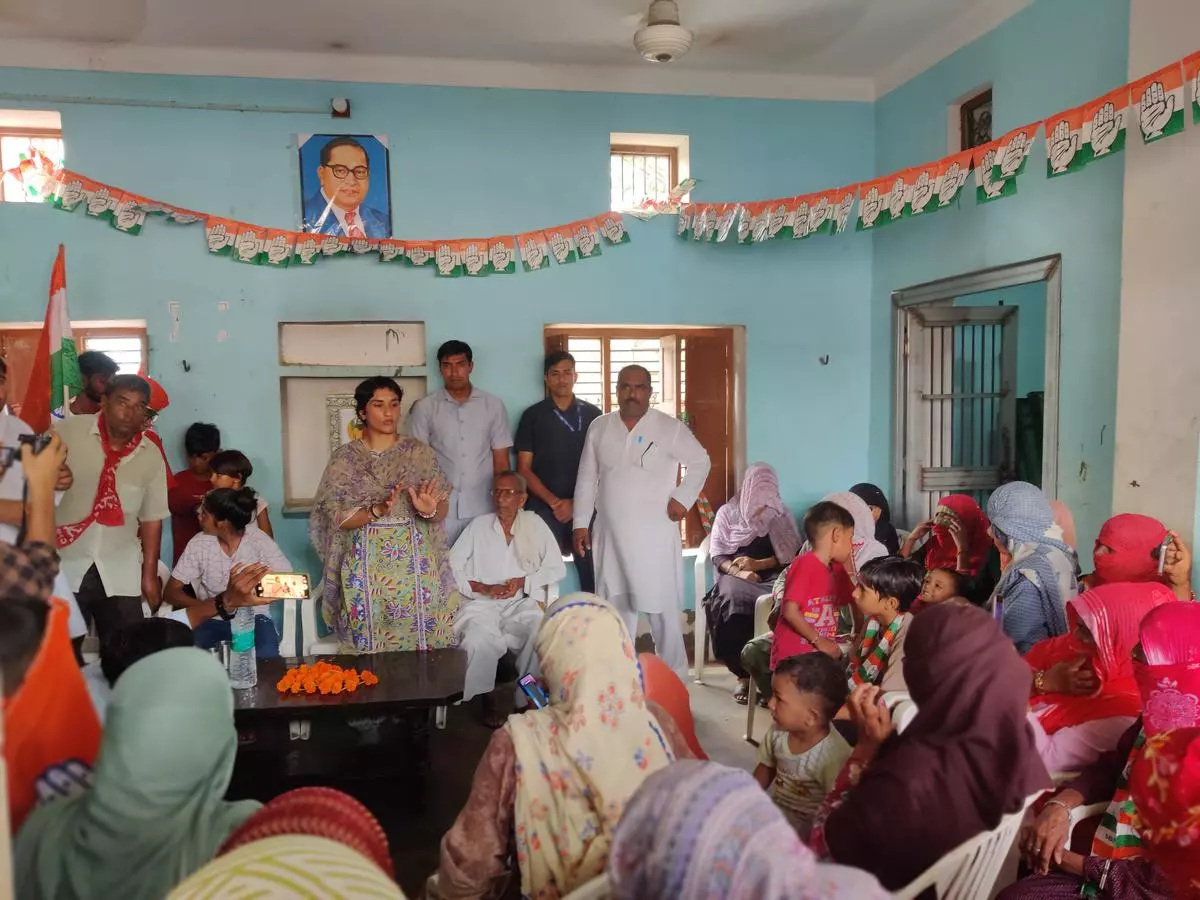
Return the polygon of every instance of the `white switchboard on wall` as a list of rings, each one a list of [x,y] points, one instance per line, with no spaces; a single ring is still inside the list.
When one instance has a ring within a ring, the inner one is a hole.
[[[425,326],[423,322],[359,321],[355,322],[282,322],[279,326],[280,364],[285,365],[390,368],[425,366],[426,362]]]
[[[281,377],[281,398],[283,419],[285,509],[302,512],[311,506],[325,468],[334,449],[357,436],[352,393],[362,377]],[[426,394],[425,377],[402,377],[397,379],[403,391],[401,431],[407,433],[406,422],[412,404]]]

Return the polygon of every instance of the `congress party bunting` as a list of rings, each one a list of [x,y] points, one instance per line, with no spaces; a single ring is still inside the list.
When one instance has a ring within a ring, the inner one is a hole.
[[[207,249],[210,255],[227,257],[241,263],[282,268],[314,265],[324,258],[343,256],[370,256],[383,263],[432,269],[437,277],[477,277],[512,274],[520,268],[532,273],[556,264],[563,265],[600,256],[604,246],[617,246],[631,241],[622,213],[610,212],[527,233],[480,238],[428,240],[352,237],[275,229],[179,207],[94,180],[64,167],[59,167],[34,148],[16,166],[0,174],[15,183],[29,199],[42,201],[68,213],[83,208],[88,217],[106,221],[116,230],[133,237],[140,234],[151,217],[182,225],[202,223]]]
[[[1135,106],[1144,143],[1151,143],[1180,133],[1184,130],[1185,109],[1182,60],[1130,84],[1131,101]]]
[[[818,234],[842,234],[853,221],[855,231],[873,231],[904,219],[933,214],[958,204],[972,172],[975,176],[975,202],[980,205],[1014,195],[1039,134],[1046,144],[1046,178],[1056,178],[1078,172],[1091,163],[1124,151],[1128,132],[1135,120],[1146,144],[1182,132],[1187,117],[1200,126],[1200,55],[1198,51],[1152,74],[1038,122],[1017,128],[990,142],[937,160],[840,188],[771,200],[714,203],[658,204],[676,215],[677,236],[690,242],[754,244],[781,239],[803,240]]]

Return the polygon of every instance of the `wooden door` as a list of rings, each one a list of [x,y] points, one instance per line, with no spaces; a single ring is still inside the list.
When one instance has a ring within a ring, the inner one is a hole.
[[[685,386],[684,410],[688,424],[697,438],[709,452],[712,466],[703,491],[715,511],[735,493],[732,451],[732,426],[733,422],[732,373],[733,358],[732,331],[728,329],[714,329],[701,332],[681,332],[680,336],[685,342],[682,358],[686,370],[682,380]],[[688,514],[686,528],[688,546],[698,546],[705,535],[697,509],[693,508]]]
[[[25,397],[42,329],[11,329],[0,331],[0,353],[7,365],[8,402],[15,414],[19,414],[19,407]]]

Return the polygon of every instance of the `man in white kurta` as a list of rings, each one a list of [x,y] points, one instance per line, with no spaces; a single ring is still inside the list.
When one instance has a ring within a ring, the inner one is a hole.
[[[579,470],[574,503],[575,553],[594,552],[597,592],[619,611],[632,637],[636,637],[639,612],[648,616],[657,654],[683,678],[688,670],[680,620],[683,586],[680,522],[697,499],[711,467],[709,456],[685,424],[667,414],[648,408],[652,390],[648,371],[639,366],[628,366],[619,373],[617,388],[619,410],[600,417],[589,426]],[[587,528],[595,511],[594,543]],[[680,465],[685,467],[682,481],[678,480]]]
[[[508,471],[494,478],[494,496],[497,512],[478,516],[469,523],[452,548],[449,561],[465,601],[457,615],[453,629],[468,657],[463,700],[490,693],[495,687],[497,665],[509,650],[516,654],[518,671],[523,675],[532,671],[534,638],[543,618],[543,606],[566,573],[559,546],[548,526],[535,514],[523,510],[527,489],[523,477]]]

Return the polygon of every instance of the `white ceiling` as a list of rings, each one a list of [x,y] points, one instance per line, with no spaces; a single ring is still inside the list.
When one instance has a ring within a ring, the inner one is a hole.
[[[1013,14],[1031,0],[679,0],[680,21],[697,35],[690,53],[674,64],[658,66],[642,61],[632,46],[633,33],[644,23],[647,0],[194,0],[0,0],[0,60],[5,65],[298,78],[802,98],[871,99],[908,79]]]

